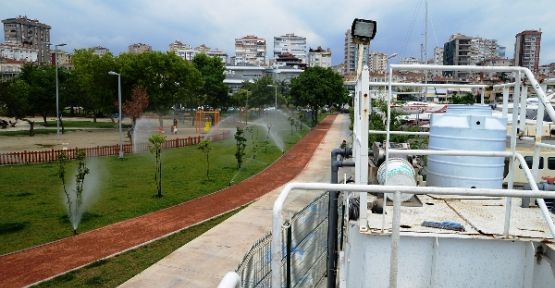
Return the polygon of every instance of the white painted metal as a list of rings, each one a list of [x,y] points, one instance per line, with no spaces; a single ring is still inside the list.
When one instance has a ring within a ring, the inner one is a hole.
[[[536,263],[535,248],[542,244],[537,242],[502,240],[489,240],[448,237],[442,237],[438,234],[421,237],[415,236],[402,232],[399,254],[398,287],[425,288],[447,287],[452,288],[483,287],[536,288],[553,287],[554,279],[549,262],[543,258],[540,263]],[[388,275],[390,235],[366,235],[350,230],[348,236],[353,242],[352,250],[357,251],[351,255],[348,263],[352,267],[347,276],[347,287],[369,288],[376,287],[390,287]]]
[[[507,118],[508,111],[509,95],[509,87],[503,87],[503,96],[502,113],[502,117]]]
[[[351,184],[308,183],[294,183],[290,182],[283,188],[275,202],[273,207],[272,230],[272,255],[271,259],[272,277],[272,287],[281,287],[281,259],[282,235],[281,231],[283,223],[283,207],[290,192],[297,189],[308,190],[313,190],[338,191],[343,192],[347,191],[356,192],[388,193],[430,194],[445,195],[480,196],[530,197],[545,198],[551,199],[555,197],[555,193],[547,191],[539,191],[536,184],[531,182],[532,190],[496,189],[479,189],[448,187],[418,187]],[[549,218],[549,213],[542,198],[537,200],[541,207],[542,201],[544,208],[542,212],[547,212]],[[550,230],[555,239],[555,228],[551,221]],[[451,151],[412,150],[414,151],[441,152],[453,153]],[[521,163],[525,163],[524,158],[518,153],[517,158]],[[480,156],[482,151],[469,151],[476,156]],[[529,169],[524,169],[528,177],[531,177]],[[505,156],[507,152],[502,152],[505,153],[491,156]],[[397,151],[407,151],[405,150],[394,150]],[[524,165],[523,168],[528,167]]]
[[[390,131],[390,134],[393,135],[405,135],[424,136],[429,136],[429,132],[420,132],[402,131]],[[388,133],[386,131],[376,130],[369,130],[369,133],[372,134],[379,134],[383,135]]]
[[[490,86],[481,84],[469,84],[447,83],[441,83],[435,84],[431,83],[409,82],[392,82],[391,85],[395,87],[429,87],[452,88],[485,88]],[[368,84],[372,87],[388,87],[390,82],[371,82]]]
[[[355,160],[355,183],[360,184],[368,184],[368,140],[369,116],[371,109],[371,104],[369,86],[369,75],[368,66],[365,65],[361,74],[358,75],[358,80],[354,96],[358,98],[356,109],[354,110],[359,110],[357,114],[358,116],[358,120],[356,128],[356,143],[354,143],[355,148],[352,155],[356,155]],[[367,213],[366,209],[360,209],[359,228],[362,231],[366,231],[367,227]],[[366,193],[359,193],[360,203],[367,203],[367,197]]]
[[[236,288],[240,287],[240,281],[241,279],[239,275],[235,272],[227,272],[224,277],[218,285],[217,288]]]
[[[520,107],[519,105],[520,111],[519,113],[520,117],[519,128],[521,132],[525,131],[526,125],[526,114],[527,102],[528,88],[526,84],[524,84],[521,89],[520,100]],[[514,114],[514,109],[516,109],[516,107],[513,108],[513,112]],[[516,122],[513,122],[514,126]]]
[[[481,91],[481,102],[479,103],[484,104],[485,102],[484,103],[485,99],[485,88],[482,88]]]

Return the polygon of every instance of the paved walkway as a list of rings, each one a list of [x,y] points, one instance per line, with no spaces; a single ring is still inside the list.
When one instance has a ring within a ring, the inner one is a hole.
[[[288,182],[303,170],[327,132],[336,116],[328,116],[319,126],[314,129],[274,164],[262,172],[238,184],[212,194],[165,209],[114,224],[95,230],[30,249],[6,255],[0,257],[0,278],[2,287],[18,287],[28,285],[66,272],[106,257],[117,254],[200,222],[229,211],[253,201],[283,184]]]
[[[168,287],[209,288],[216,287],[226,272],[235,270],[252,245],[271,230],[272,212],[273,203],[282,188],[280,186],[217,226],[185,245],[168,256],[120,286],[125,288],[146,287]],[[307,165],[298,176],[293,179],[294,182],[330,182],[330,153],[333,148],[339,147],[342,140],[348,138],[348,115],[339,115],[317,148]],[[291,215],[304,207],[320,194],[313,191],[303,191],[293,190],[286,204],[284,214],[289,213]]]

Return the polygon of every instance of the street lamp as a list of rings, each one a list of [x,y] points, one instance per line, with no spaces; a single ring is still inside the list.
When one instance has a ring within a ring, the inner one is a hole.
[[[122,131],[122,116],[121,95],[121,74],[117,73],[113,71],[109,71],[108,73],[109,75],[113,75],[118,77],[118,99],[119,111],[118,115],[119,129],[119,142],[120,146],[119,153],[119,158],[122,159],[124,158],[123,144]]]
[[[54,45],[54,50],[55,78],[56,98],[56,116],[57,134],[56,132],[57,138],[58,143],[60,139],[60,122],[59,101],[59,90],[58,69],[58,63],[57,59],[58,47],[61,47],[67,45],[66,43],[60,43],[62,44],[58,44]],[[51,44],[49,43],[49,45],[53,45]]]
[[[357,79],[362,72],[362,67],[364,51],[364,46],[368,44],[368,49],[371,40],[375,37],[377,24],[376,21],[370,20],[354,18],[351,29],[351,35],[354,43],[357,44],[358,54],[357,75]]]
[[[245,125],[248,125],[248,119],[249,113],[248,102],[249,92],[250,92],[247,88],[246,93],[246,114]]]
[[[278,109],[277,104],[277,85],[274,85],[270,84],[266,86],[269,87],[274,87],[275,92],[274,95],[275,96],[274,99],[274,106],[276,110]]]
[[[391,59],[399,55],[397,54],[399,53],[394,53],[390,55],[387,57],[387,60]]]

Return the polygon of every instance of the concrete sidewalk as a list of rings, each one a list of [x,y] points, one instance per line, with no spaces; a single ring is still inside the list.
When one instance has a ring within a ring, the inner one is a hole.
[[[268,233],[271,229],[273,203],[282,188],[282,186],[265,195],[238,213],[182,247],[126,282],[119,287],[216,287],[226,272],[234,271],[253,244]],[[341,113],[337,118],[305,168],[292,182],[330,182],[330,153],[333,148],[339,147],[342,140],[349,138],[349,116]],[[292,191],[286,205],[285,215],[294,213],[300,210],[320,194],[315,192]]]

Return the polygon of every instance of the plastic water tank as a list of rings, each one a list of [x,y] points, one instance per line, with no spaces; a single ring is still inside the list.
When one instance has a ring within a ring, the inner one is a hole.
[[[458,105],[450,104],[447,113],[441,114],[432,114],[430,130],[429,149],[436,150],[461,150],[484,151],[505,151],[506,127],[506,118],[493,117],[491,108],[487,105]],[[429,155],[427,163],[427,186],[475,188],[501,188],[503,180],[504,158],[500,157],[454,156],[445,156]]]
[[[416,173],[413,167],[407,160],[399,158],[392,158],[387,161],[387,185],[404,186],[416,186],[416,178],[415,180]],[[386,175],[385,171],[386,161],[379,166],[377,173],[377,177],[378,183],[384,185],[386,179]],[[413,194],[405,194],[401,193],[401,201],[406,201],[412,198]],[[392,195],[388,195],[388,197],[392,197]]]

